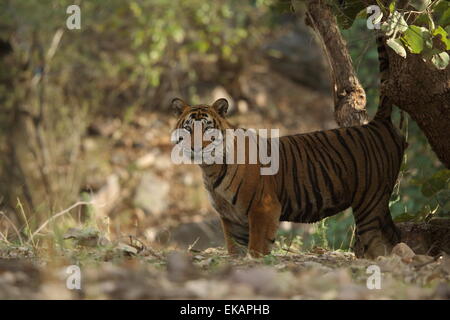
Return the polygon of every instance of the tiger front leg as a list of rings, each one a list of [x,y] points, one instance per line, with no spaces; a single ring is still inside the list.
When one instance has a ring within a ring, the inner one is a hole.
[[[259,204],[257,205],[249,211],[249,226],[250,236],[248,250],[249,255],[256,258],[270,253],[271,247],[275,240],[279,225],[279,221],[281,213],[281,206],[276,199],[269,195],[265,195]]]
[[[224,234],[225,241],[227,249],[229,255],[245,255],[245,250],[248,245],[249,234],[248,227],[239,225],[232,222],[225,218],[221,218],[222,226]]]

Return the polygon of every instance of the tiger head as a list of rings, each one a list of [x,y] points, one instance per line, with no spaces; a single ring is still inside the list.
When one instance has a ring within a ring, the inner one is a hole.
[[[178,118],[172,138],[172,142],[177,145],[182,142],[184,154],[191,158],[197,155],[209,153],[212,149],[223,141],[224,134],[225,130],[232,127],[225,118],[229,105],[227,100],[223,98],[217,100],[211,105],[202,104],[200,105],[189,105],[181,99],[177,98],[172,100],[171,106]]]

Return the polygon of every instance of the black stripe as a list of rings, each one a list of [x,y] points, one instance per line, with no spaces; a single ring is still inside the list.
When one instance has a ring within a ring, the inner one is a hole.
[[[387,190],[386,189],[382,191],[384,192],[374,192],[374,193],[371,199],[363,209],[359,210],[359,211],[363,215],[361,215],[357,217],[355,215],[355,223],[358,224],[367,217],[380,202],[382,198],[386,196],[386,195],[390,196],[391,192],[386,192],[390,190]],[[359,209],[355,209],[356,212]]]
[[[353,129],[358,135],[361,140],[360,145],[364,158],[365,162],[364,163],[365,167],[364,174],[365,178],[364,185],[364,189],[361,191],[363,192],[360,199],[359,203],[363,201],[364,201],[365,198],[370,189],[371,185],[372,177],[372,168],[371,164],[372,158],[369,153],[367,147],[367,143],[365,139],[364,138],[364,134],[358,130],[360,128],[358,127],[353,127],[346,131],[351,135],[351,133],[350,129]],[[355,192],[359,193],[360,189]]]
[[[324,147],[323,143],[320,140],[316,134],[312,134],[309,136],[314,144],[314,145],[318,146],[315,149],[318,154],[323,162],[327,169],[328,170],[332,170],[329,165],[327,161],[328,159],[329,161],[333,167],[333,170],[336,171],[335,163],[332,161],[331,160],[329,154],[324,151],[327,151],[320,147],[321,146]]]
[[[377,136],[376,134],[372,132],[372,130],[376,130],[369,125],[367,127],[368,136],[370,137],[369,141],[369,145],[373,153],[374,159],[376,161],[373,161],[376,168],[377,173],[377,177],[382,177],[382,167],[384,167],[383,163],[384,163],[383,151],[381,149],[384,145],[380,148],[377,143]]]
[[[329,131],[335,133],[337,138],[339,142],[344,148],[347,152],[350,157],[354,167],[354,188],[355,192],[353,192],[352,198],[351,202],[353,203],[356,191],[357,189],[358,191],[358,183],[359,179],[358,172],[357,162],[354,156],[354,155],[348,146],[344,139],[339,132],[339,129]]]
[[[319,135],[315,135],[316,139],[321,143],[324,148],[324,152],[327,156],[329,158],[330,162],[332,165],[334,170],[338,176],[341,182],[342,181],[343,183],[342,170],[340,167],[338,162],[334,159],[333,158],[328,151],[329,149],[333,149],[328,143],[328,147],[324,144],[327,142],[323,142],[320,138]],[[333,151],[337,153],[337,151],[335,150]]]
[[[213,189],[216,189],[222,182],[226,175],[227,171],[228,165],[224,163],[222,166],[218,179],[214,182],[213,187]]]
[[[327,134],[326,133],[331,131],[320,131],[319,134],[322,135],[330,149],[334,151],[339,158],[345,170],[347,170],[346,164],[340,152],[334,148],[332,144],[328,138]]]
[[[378,138],[379,142],[379,144],[383,150],[388,163],[389,174],[389,178],[391,178],[394,173],[395,169],[395,165],[392,152],[387,148],[386,142],[387,142],[385,137],[384,139],[382,133],[380,133],[381,129],[382,128],[378,127],[378,123],[373,123],[374,128],[370,127],[369,125],[369,130]]]
[[[297,214],[297,220],[304,212],[308,212],[308,209],[311,210],[311,204],[309,200],[309,198],[308,191],[304,182],[299,180],[297,180],[298,185],[299,183],[300,194],[298,195],[296,199],[298,205],[299,211],[295,214]],[[304,150],[304,145],[301,145],[300,137],[298,136],[293,136],[294,143],[296,148],[298,157],[299,157],[299,161],[298,165],[299,169],[302,169],[306,161],[304,160],[302,155]],[[303,208],[304,203],[305,204],[305,208]]]
[[[283,170],[279,172],[282,176],[282,184],[279,189],[281,193],[280,197],[281,197],[282,209],[283,215],[287,210],[288,212],[287,207],[291,208],[290,199],[287,194],[287,192],[285,184],[286,183],[285,176],[287,179],[288,169],[287,161],[288,159],[286,153],[286,146],[283,144],[287,142],[283,140],[280,140],[281,144],[280,144],[282,148],[281,148],[283,156]]]
[[[300,180],[298,179],[297,170],[297,164],[294,160],[292,165],[293,173],[293,182],[295,198],[297,200],[296,203],[296,208],[300,208],[301,206],[299,201],[301,193],[300,192],[299,188]],[[294,159],[296,160],[296,157],[292,148],[292,144],[295,144],[291,142],[290,149]],[[295,139],[291,137],[288,137],[289,141],[292,139],[296,140]],[[297,150],[298,150],[298,147],[296,143],[295,145]]]
[[[254,200],[255,194],[256,194],[256,190],[254,190],[253,194],[250,201],[246,211],[245,215],[248,216],[249,211]]]
[[[236,169],[230,181],[230,182],[226,188],[224,189],[225,191],[229,189],[231,186],[236,176],[239,169],[239,166],[236,165]]]
[[[236,204],[239,193],[239,191],[243,183],[243,179],[242,179],[233,197],[232,198],[232,205],[235,205]]]
[[[316,204],[316,207],[314,211],[311,211],[311,214],[317,214],[319,213],[323,203],[322,197],[320,193],[319,185],[317,179],[317,174],[316,169],[311,158],[308,154],[308,149],[310,148],[305,148],[306,161],[308,174],[307,178],[308,177],[311,183],[309,184],[313,193],[314,199],[314,204]],[[313,216],[307,215],[308,220],[309,219],[314,217]]]
[[[316,152],[318,148],[314,148],[308,139],[311,139],[313,143],[315,141],[312,139],[312,135],[307,135],[309,136],[305,136],[306,143],[307,143],[312,152],[315,162],[313,163],[317,163],[323,178],[325,185],[327,185],[327,182],[325,176],[327,177],[330,183],[329,188],[327,186],[326,190],[321,190],[320,188],[320,184],[317,185],[319,189],[320,197],[320,203],[318,203],[318,207],[317,209],[318,213],[320,212],[322,208],[324,203],[322,195],[322,193],[327,191],[334,192],[334,189],[332,189],[332,185],[331,180],[328,175],[322,164],[324,158],[320,158],[320,153]],[[334,197],[332,194],[332,198]],[[329,189],[331,188],[332,190]]]
[[[357,229],[357,235],[360,236],[369,231],[375,230],[379,230],[379,226],[370,226],[372,227],[368,227],[362,230]]]

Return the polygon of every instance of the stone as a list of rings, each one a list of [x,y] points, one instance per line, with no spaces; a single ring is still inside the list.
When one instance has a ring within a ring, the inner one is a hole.
[[[136,190],[134,198],[134,205],[138,208],[144,210],[144,212],[158,216],[162,214],[166,210],[168,206],[168,196],[170,189],[169,183],[167,181],[151,172],[145,172],[142,177],[140,182]]]
[[[401,242],[394,246],[394,248],[392,250],[392,254],[394,254],[400,257],[403,262],[408,263],[408,264],[412,262],[415,255],[414,251],[405,243]]]

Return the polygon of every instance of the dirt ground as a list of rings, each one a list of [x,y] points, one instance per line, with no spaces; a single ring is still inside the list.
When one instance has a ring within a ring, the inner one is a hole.
[[[295,249],[279,247],[271,255],[258,259],[229,257],[223,249],[208,249],[200,252],[180,251],[158,252],[144,246],[121,243],[113,245],[90,247],[78,247],[73,250],[36,252],[26,247],[0,247],[0,299],[450,299],[450,257],[445,255],[434,258],[422,255],[411,257],[395,255],[374,260],[357,259],[351,252],[331,251],[316,247],[309,252],[299,252]],[[76,288],[73,265],[79,266],[80,276],[80,290]],[[374,279],[379,274],[379,280]]]

